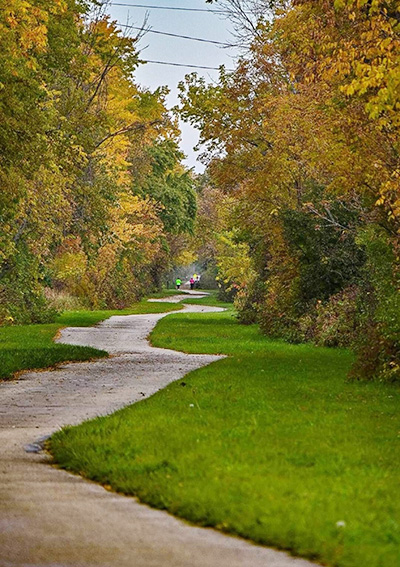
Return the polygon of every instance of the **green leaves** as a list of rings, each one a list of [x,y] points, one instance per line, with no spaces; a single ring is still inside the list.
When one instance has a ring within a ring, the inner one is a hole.
[[[361,325],[365,335],[378,344],[376,361],[360,350],[360,357],[372,363],[365,374],[386,376],[385,364],[398,369],[399,340],[391,314],[397,306],[391,290],[399,290],[400,176],[399,145],[400,107],[399,102],[400,50],[397,6],[392,2],[340,0],[334,3],[303,1],[276,6],[271,23],[251,31],[239,9],[252,3],[227,1],[222,3],[243,32],[243,46],[250,45],[233,73],[221,73],[218,84],[207,85],[204,79],[191,74],[181,86],[181,116],[199,128],[210,182],[230,196],[218,201],[219,236],[225,247],[217,249],[216,260],[224,284],[239,288],[236,303],[244,321],[257,318],[266,332],[293,340],[317,340],[318,319],[331,344],[341,344],[339,315],[342,296],[349,304],[343,319],[367,313]],[[386,268],[375,277],[378,249],[359,238],[369,226],[372,240],[379,240],[382,231],[390,253],[380,257]],[[362,307],[353,291],[358,287],[367,305]],[[347,326],[355,338],[357,326],[353,320]],[[236,238],[228,244],[225,237],[233,234]]]
[[[148,148],[145,159],[148,173],[142,178],[142,181],[133,185],[134,191],[140,195],[150,197],[155,203],[157,207],[166,232],[172,234],[180,234],[192,231],[196,212],[196,196],[194,190],[194,183],[190,173],[184,170],[180,164],[183,154],[179,151],[176,140],[166,140],[157,142]]]
[[[13,0],[0,8],[0,173],[2,189],[0,200],[2,227],[0,233],[0,320],[12,309],[21,315],[14,320],[27,320],[42,303],[43,273],[46,283],[80,296],[85,303],[123,306],[140,295],[144,287],[152,284],[152,272],[160,276],[152,264],[157,261],[167,268],[166,249],[162,252],[163,231],[180,233],[191,230],[196,207],[191,177],[180,164],[183,157],[176,146],[177,127],[168,117],[164,102],[165,92],[162,88],[153,93],[140,89],[131,77],[138,64],[136,40],[126,36],[104,15],[102,3],[51,0],[45,3],[34,0]],[[134,165],[154,146],[159,154],[148,157],[146,169],[141,172],[143,189],[132,194],[132,175]],[[13,288],[26,265],[29,278],[23,278],[17,294]]]

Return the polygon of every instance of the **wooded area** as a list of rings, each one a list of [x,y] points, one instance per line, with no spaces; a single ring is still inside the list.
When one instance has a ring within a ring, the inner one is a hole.
[[[207,176],[199,207],[210,210],[212,201],[218,205],[210,226],[218,226],[218,238],[208,240],[223,286],[234,296],[240,319],[245,323],[258,321],[265,334],[295,342],[312,341],[325,346],[352,346],[359,356],[351,375],[393,381],[400,379],[400,271],[399,267],[400,195],[400,14],[397,2],[378,0],[325,0],[282,2],[223,0],[217,4],[227,10],[236,28],[238,45],[243,46],[243,55],[233,73],[221,71],[219,84],[209,85],[194,73],[180,86],[183,116],[201,129]]]
[[[176,25],[178,12],[202,14],[212,4],[208,18],[228,18],[238,55],[214,82],[192,72],[180,83],[178,107],[169,109],[166,86],[150,90],[138,84],[139,41],[147,29],[115,22],[106,13],[122,14],[107,0],[0,0],[0,475],[0,565],[140,565],[222,567],[300,564],[317,564],[339,567],[390,567],[400,564],[399,476],[400,326],[400,4],[395,0],[201,0],[150,7],[173,14],[168,24]],[[181,118],[199,129],[203,175],[184,166],[179,127]],[[225,37],[208,36],[183,28],[151,30],[159,35],[227,47]],[[148,63],[215,71],[200,48],[201,60],[171,61],[168,52]]]
[[[177,121],[165,106],[165,87],[153,93],[137,86],[133,74],[140,62],[135,39],[124,35],[107,16],[104,3],[73,0],[11,0],[0,9],[0,175],[2,184],[0,218],[0,324],[51,321],[59,298],[91,308],[122,308],[162,283],[164,273],[175,264],[196,260],[218,278],[223,294],[233,297],[242,323],[259,322],[264,333],[294,342],[311,341],[325,346],[352,346],[358,357],[351,376],[395,381],[400,379],[400,242],[400,14],[396,1],[359,0],[272,2],[265,0],[219,0],[218,5],[228,13],[236,29],[236,40],[242,54],[233,73],[221,68],[219,83],[211,85],[194,73],[180,85],[181,117],[200,128],[206,172],[199,180],[182,165]]]
[[[30,1],[13,0],[0,6],[0,128],[1,222],[0,245],[0,323],[46,322],[53,319],[55,300],[61,296],[70,300],[70,306],[103,307],[123,307],[158,285],[172,258],[170,238],[192,228],[196,207],[192,175],[181,165],[182,155],[178,148],[179,130],[165,107],[166,88],[153,93],[137,86],[132,76],[139,63],[135,38],[126,37],[107,16],[102,3],[70,0]]]

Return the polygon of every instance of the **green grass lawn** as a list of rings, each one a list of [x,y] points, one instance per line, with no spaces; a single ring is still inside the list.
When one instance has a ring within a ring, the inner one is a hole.
[[[18,371],[29,369],[47,368],[64,361],[78,361],[107,356],[107,352],[93,348],[70,345],[56,344],[53,340],[59,329],[68,326],[88,326],[93,325],[113,315],[152,313],[162,313],[181,309],[180,305],[169,303],[149,303],[145,299],[129,308],[123,310],[81,311],[66,311],[58,317],[55,323],[50,324],[25,325],[0,327],[0,379],[9,379]]]
[[[175,289],[164,289],[163,291],[155,292],[148,296],[151,298],[164,298],[181,294],[185,293],[182,289],[178,290],[174,288]]]
[[[184,303],[190,302],[191,303],[200,301],[198,298],[192,298],[190,294],[186,293],[187,288],[178,290],[176,289],[171,289],[165,290],[151,294],[149,297],[154,298],[165,298],[170,296],[179,295],[186,295],[188,299],[183,299]],[[218,290],[211,290],[195,289],[194,292],[198,292],[199,294],[206,293],[210,296],[208,298],[204,297],[205,299],[215,301],[217,296]],[[219,306],[221,302],[218,302]]]
[[[220,314],[177,314],[161,320],[152,335],[153,345],[193,352],[226,353],[229,357],[190,374],[150,398],[107,417],[94,419],[77,427],[66,428],[53,436],[49,445],[56,461],[63,467],[109,486],[118,491],[137,496],[143,501],[201,525],[210,526],[331,565],[346,567],[396,567],[400,565],[400,438],[399,389],[381,384],[346,382],[346,374],[352,362],[352,354],[346,350],[319,348],[308,345],[290,345],[263,337],[256,326],[240,326],[230,312]]]
[[[199,298],[192,298],[188,295],[188,299],[183,300],[183,303],[188,304],[195,304],[221,307],[231,311],[233,311],[233,303],[222,302],[217,299],[217,292],[214,290],[210,291],[206,291],[210,295]]]

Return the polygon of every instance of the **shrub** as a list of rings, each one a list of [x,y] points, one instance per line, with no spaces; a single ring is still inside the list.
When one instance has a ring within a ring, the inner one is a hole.
[[[353,345],[360,329],[360,322],[358,304],[359,287],[352,285],[344,290],[331,296],[328,301],[324,303],[318,301],[316,307],[316,315],[313,324],[313,329],[312,333],[306,333],[307,339],[311,334],[315,343],[319,345],[332,347],[336,346],[343,347],[347,347]]]
[[[41,266],[37,258],[31,254],[26,246],[22,245],[7,266],[3,268],[3,273],[0,286],[0,324],[17,324],[46,323],[54,321],[57,311],[49,306],[43,292]]]
[[[371,321],[368,325],[363,328],[356,350],[357,354],[357,359],[350,372],[350,377],[354,379],[377,379],[383,382],[400,382],[400,350],[399,341],[392,340],[386,337],[383,330],[382,325]]]
[[[237,317],[240,322],[244,324],[250,324],[258,322],[259,318],[260,306],[265,296],[266,291],[266,287],[264,282],[253,280],[246,289],[238,290],[234,303],[238,314]]]
[[[67,291],[57,290],[48,287],[44,289],[44,294],[49,306],[59,312],[70,310],[78,310],[83,309],[87,306],[81,301],[81,299],[73,295],[66,292]]]
[[[219,301],[226,302],[234,302],[236,296],[238,292],[238,287],[234,284],[230,286],[224,283],[219,282],[218,285],[218,290],[217,297]]]
[[[363,294],[363,307],[361,319],[362,328],[356,346],[357,360],[351,373],[354,378],[377,379],[387,382],[400,382],[400,275],[396,243],[390,240],[386,232],[377,227],[370,227],[361,236],[367,251],[367,276],[371,283],[369,294]]]

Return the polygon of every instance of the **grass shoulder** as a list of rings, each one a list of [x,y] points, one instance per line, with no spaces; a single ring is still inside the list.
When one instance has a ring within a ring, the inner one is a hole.
[[[57,433],[50,441],[50,449],[61,466],[108,485],[117,491],[136,496],[145,502],[201,525],[210,526],[337,567],[379,567],[398,564],[400,535],[398,517],[400,496],[397,490],[400,466],[398,444],[400,391],[384,384],[347,382],[346,375],[354,357],[349,351],[272,341],[261,335],[256,325],[240,326],[230,312],[219,314],[176,314],[161,320],[150,337],[154,345],[196,353],[225,353],[228,357],[190,374],[150,398],[104,418],[99,418]]]
[[[180,301],[185,304],[191,304],[212,306],[216,306],[231,310],[233,310],[233,303],[223,302],[218,299],[218,290],[211,290],[195,289],[194,291],[200,294],[208,294],[201,297],[193,297],[190,293],[185,294],[185,290],[178,290],[166,290],[152,294],[152,295],[148,297],[161,299],[162,298],[177,295],[186,295],[186,297]]]
[[[233,312],[234,308],[233,303],[224,302],[220,301],[217,297],[217,292],[214,290],[210,290],[205,292],[209,294],[201,298],[192,297],[188,296],[188,299],[183,300],[183,303],[188,304],[204,305],[216,307],[220,307]],[[203,290],[199,290],[200,292]]]
[[[147,297],[157,299],[162,299],[170,296],[174,296],[182,293],[182,290],[172,289],[163,289],[165,290],[155,292],[151,294]]]

